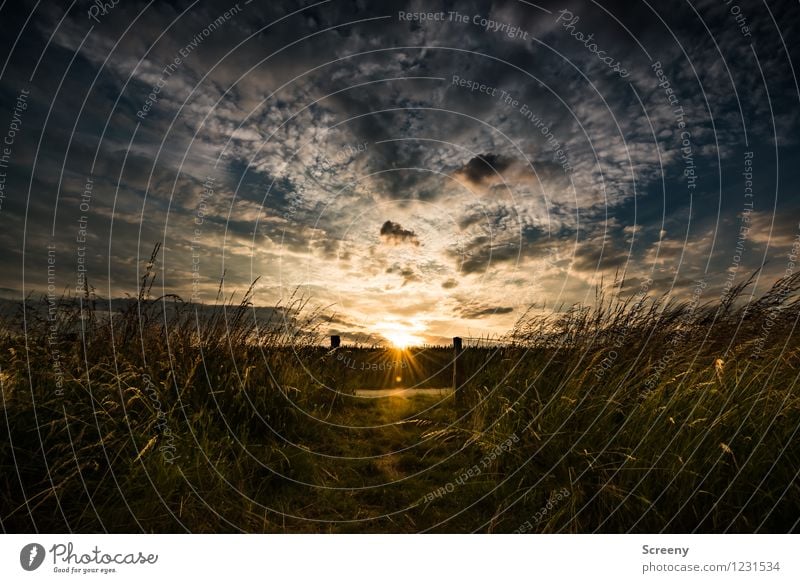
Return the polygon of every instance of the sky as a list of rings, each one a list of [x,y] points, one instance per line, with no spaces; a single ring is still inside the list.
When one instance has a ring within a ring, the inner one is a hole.
[[[155,243],[161,243],[154,292],[213,303],[224,273],[223,291],[241,295],[255,279],[254,304],[273,307],[298,293],[327,314],[326,331],[349,340],[444,343],[453,336],[498,338],[530,308],[544,312],[592,302],[598,288],[629,296],[662,295],[685,301],[699,288],[702,302],[718,302],[728,288],[760,270],[753,293],[763,292],[780,276],[793,271],[800,232],[797,49],[800,8],[796,2],[688,1],[648,2],[379,2],[331,0],[319,2],[149,2],[122,0],[111,2],[3,2],[0,6],[0,248],[0,293],[7,299],[80,290],[85,280],[102,299],[134,296]]]

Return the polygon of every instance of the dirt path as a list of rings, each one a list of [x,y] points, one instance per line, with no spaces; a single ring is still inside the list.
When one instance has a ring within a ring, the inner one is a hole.
[[[309,500],[309,493],[317,502],[303,509],[303,516],[315,522],[297,521],[287,522],[287,531],[346,532],[416,532],[435,527],[437,523],[454,516],[456,525],[459,521],[458,512],[471,502],[482,485],[480,480],[460,486],[458,490],[432,503],[425,496],[449,484],[475,461],[458,447],[465,442],[465,436],[454,434],[452,439],[446,438],[454,417],[452,390],[432,389],[412,390],[390,389],[384,390],[359,391],[357,395],[347,397],[346,405],[326,419],[326,429],[314,443],[309,443],[305,463],[314,468],[314,489],[297,489],[297,499]],[[449,522],[442,530],[452,529],[455,522]]]

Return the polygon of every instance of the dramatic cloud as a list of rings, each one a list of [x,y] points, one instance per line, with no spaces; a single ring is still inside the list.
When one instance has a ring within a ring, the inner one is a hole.
[[[511,161],[507,160],[496,154],[484,154],[484,155],[472,158],[470,161],[457,171],[457,175],[461,175],[474,184],[478,184],[486,178],[496,177],[510,165]]]
[[[419,245],[419,239],[414,231],[405,229],[399,224],[389,220],[386,220],[381,227],[380,232],[381,239],[388,243],[397,245],[398,244],[408,243],[414,245]]]

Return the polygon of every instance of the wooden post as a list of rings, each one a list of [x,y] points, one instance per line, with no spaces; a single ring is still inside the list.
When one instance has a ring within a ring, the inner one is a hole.
[[[463,365],[463,359],[461,357],[463,351],[462,338],[458,337],[453,337],[453,383],[455,406],[458,414],[465,412],[463,388],[465,377]]]
[[[330,387],[334,392],[334,403],[338,397],[337,393],[342,392],[344,386],[345,368],[340,360],[343,355],[338,349],[340,348],[340,335],[330,335],[330,347],[331,351],[326,356],[327,366],[330,371],[325,374],[329,380]],[[336,349],[336,355],[332,353]]]

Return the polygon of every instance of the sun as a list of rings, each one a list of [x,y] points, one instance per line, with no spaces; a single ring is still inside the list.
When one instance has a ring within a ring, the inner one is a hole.
[[[412,334],[402,331],[388,331],[383,333],[383,335],[396,349],[405,349],[410,346],[422,344],[422,339]]]
[[[410,324],[389,319],[376,324],[375,329],[396,349],[403,350],[411,346],[420,345],[424,344],[424,339],[417,334],[424,330],[424,326],[414,322]]]

